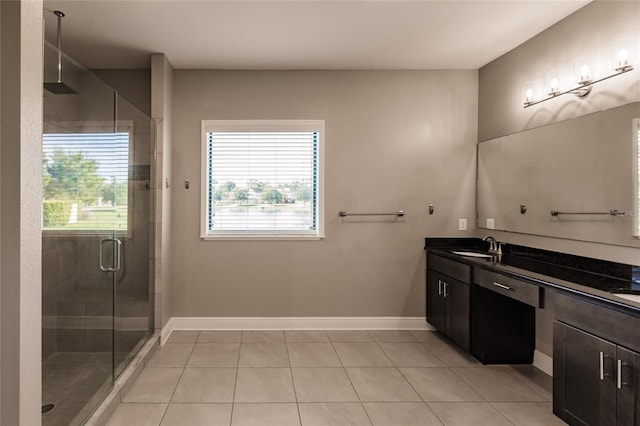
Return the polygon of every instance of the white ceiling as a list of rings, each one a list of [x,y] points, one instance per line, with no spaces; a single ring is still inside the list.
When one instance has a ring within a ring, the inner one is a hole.
[[[67,14],[62,23],[62,49],[88,68],[149,68],[149,53],[164,52],[175,68],[190,69],[477,69],[505,53],[587,4],[588,0],[566,0],[436,1],[374,1],[358,0],[310,1],[302,0],[280,1],[259,0],[207,1],[173,0],[119,1],[113,0],[45,1],[46,40],[55,42],[56,18],[51,11],[57,8]]]

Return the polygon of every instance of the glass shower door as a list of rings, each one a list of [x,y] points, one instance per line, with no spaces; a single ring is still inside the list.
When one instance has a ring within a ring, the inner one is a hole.
[[[60,92],[44,90],[43,157],[43,241],[42,266],[43,328],[42,332],[43,426],[83,424],[113,387],[114,381],[153,332],[153,292],[150,263],[153,253],[153,207],[151,167],[154,161],[154,127],[151,119],[124,100],[110,87],[92,73],[63,54],[64,82],[72,91]],[[45,44],[45,82],[57,80],[57,51],[51,44]]]
[[[114,292],[118,271],[122,269],[122,233],[119,229],[122,219],[121,210],[112,195],[124,180],[125,186],[128,178],[128,149],[123,155],[122,136],[116,131],[115,108],[115,92],[87,70],[63,56],[64,82],[75,90],[76,94],[59,94],[44,90],[43,157],[43,210],[42,225],[43,251],[42,278],[43,312],[42,348],[43,408],[42,421],[44,425],[81,424],[93,411],[112,387],[114,374]],[[45,47],[45,82],[55,78],[57,53],[48,43]]]
[[[116,272],[114,292],[114,376],[117,378],[153,332],[152,304],[154,291],[150,285],[150,259],[153,253],[152,230],[153,192],[151,188],[151,164],[154,160],[154,151],[152,143],[154,139],[153,121],[120,96],[116,96],[117,132],[127,139],[126,178],[121,179],[115,189],[114,204],[118,206],[120,213],[117,232],[120,242],[120,267]],[[124,156],[125,147],[122,143],[119,148]]]

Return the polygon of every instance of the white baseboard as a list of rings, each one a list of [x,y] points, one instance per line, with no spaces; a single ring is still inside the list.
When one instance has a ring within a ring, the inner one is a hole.
[[[166,325],[163,327],[160,333],[160,346],[164,346],[169,337],[173,331],[174,329],[174,323],[173,318],[170,318]]]
[[[537,350],[534,350],[534,356],[533,365],[548,375],[553,376],[553,358]]]
[[[435,330],[432,326],[426,322],[425,317],[172,317],[161,331],[161,344],[164,345],[172,331],[177,330],[299,330]]]

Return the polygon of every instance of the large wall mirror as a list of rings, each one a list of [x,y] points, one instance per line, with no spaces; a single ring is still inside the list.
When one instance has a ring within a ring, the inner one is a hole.
[[[478,147],[477,218],[479,228],[499,230],[619,245],[640,247],[636,220],[638,215],[638,174],[639,160],[637,149],[639,135],[640,102],[622,106],[479,143]]]

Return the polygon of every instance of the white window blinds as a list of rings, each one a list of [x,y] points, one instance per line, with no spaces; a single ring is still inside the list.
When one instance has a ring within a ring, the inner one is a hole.
[[[95,233],[115,231],[128,231],[128,184],[129,132],[96,132],[94,133],[43,133],[43,206],[42,225],[44,231],[54,231],[86,233]]]
[[[205,236],[244,235],[287,236],[297,235],[318,236],[320,227],[319,214],[319,163],[322,122],[270,122],[208,122],[204,134],[206,175],[204,181],[206,191],[204,212],[205,220]]]

